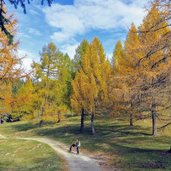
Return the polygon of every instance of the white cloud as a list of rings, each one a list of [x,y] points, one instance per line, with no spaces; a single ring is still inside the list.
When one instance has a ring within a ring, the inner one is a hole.
[[[26,71],[30,71],[31,69],[31,65],[33,61],[34,58],[35,60],[35,58],[34,54],[23,49],[19,49],[18,52],[18,56],[22,58],[23,58],[22,61],[23,67]]]
[[[23,66],[24,70],[29,71],[31,71],[31,65],[33,62],[33,60],[29,58],[25,57],[27,58],[23,58],[22,63],[23,61]]]
[[[125,3],[121,0],[83,0],[74,0],[74,5],[65,5],[55,4],[50,8],[46,8],[42,10],[45,14],[46,20],[49,25],[57,28],[57,31],[50,37],[60,43],[68,40],[73,38],[77,35],[85,33],[90,30],[97,29],[108,30],[118,28],[128,28],[133,21],[136,25],[140,24],[145,14],[144,5],[148,0],[142,1],[138,0],[134,0],[130,3]]]
[[[50,36],[53,41],[62,42],[66,41],[70,39],[71,40],[73,40],[72,36],[74,35],[70,33],[65,34],[62,32],[55,32],[54,34]]]
[[[38,9],[34,10],[36,9],[29,9],[29,12],[30,14],[39,16],[41,14],[36,10]]]
[[[70,57],[72,60],[74,57],[76,48],[79,46],[79,43],[74,43],[76,44],[66,44],[62,46],[60,50],[64,53],[67,53]]]
[[[114,53],[107,53],[106,55],[107,59],[112,60],[113,54]]]
[[[22,38],[30,39],[31,37],[27,34],[22,32],[18,32],[17,34],[18,38],[24,37]]]
[[[28,31],[28,33],[39,36],[41,35],[41,32],[38,30],[33,28],[29,28]]]

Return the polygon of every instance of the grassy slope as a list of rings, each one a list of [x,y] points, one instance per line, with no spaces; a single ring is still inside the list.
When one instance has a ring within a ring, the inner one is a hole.
[[[90,133],[89,124],[90,123],[86,122],[86,129],[83,135],[79,134],[79,118],[77,117],[67,119],[60,124],[52,125],[47,125],[39,129],[37,124],[20,122],[21,123],[8,124],[0,126],[0,132],[10,135],[17,136],[44,136],[52,138],[65,143],[69,145],[70,143],[78,137],[80,138],[82,145],[82,149],[86,149],[90,152],[98,152],[99,154],[104,153],[110,156],[112,164],[116,167],[123,168],[123,170],[131,170],[129,171],[138,170],[171,170],[171,154],[165,152],[169,149],[171,142],[171,128],[169,128],[163,132],[159,136],[155,138],[150,135],[151,131],[149,121],[136,122],[135,127],[131,128],[128,125],[125,121],[117,119],[118,120],[113,119],[103,120],[102,119],[96,120],[96,127],[97,133],[94,137]]]
[[[62,162],[61,160],[51,148],[47,145],[33,141],[18,140],[14,139],[9,139],[7,140],[3,139],[5,140],[0,140],[0,170],[3,171],[8,171],[6,170],[15,171],[43,171],[41,170],[52,171],[63,170],[62,167]]]

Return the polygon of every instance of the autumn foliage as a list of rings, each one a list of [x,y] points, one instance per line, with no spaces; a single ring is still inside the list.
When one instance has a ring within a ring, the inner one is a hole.
[[[150,118],[152,125],[152,135],[157,137],[158,123],[158,119],[164,115],[163,111],[171,107],[170,101],[171,61],[171,46],[170,37],[171,33],[170,26],[170,10],[168,5],[169,1],[155,0],[151,5],[141,25],[137,26],[132,22],[126,38],[124,42],[118,40],[115,46],[112,59],[108,59],[105,53],[103,46],[97,36],[90,42],[83,40],[76,50],[74,59],[70,59],[69,54],[64,54],[58,49],[54,43],[50,43],[42,48],[39,62],[33,62],[32,67],[32,73],[29,77],[22,79],[23,75],[21,63],[21,59],[17,57],[16,53],[18,46],[18,41],[11,44],[8,43],[8,38],[0,31],[0,86],[0,110],[1,114],[6,113],[17,115],[21,118],[32,119],[36,119],[40,122],[40,126],[47,121],[56,122],[60,123],[65,117],[67,113],[75,113],[81,116],[80,123],[80,131],[84,132],[84,125],[85,115],[90,121],[92,134],[95,134],[95,118],[103,114],[103,117],[111,117],[113,120],[118,115],[126,118],[130,126],[134,126],[134,122],[139,119]],[[11,24],[6,26],[10,31],[15,33],[15,29],[16,21],[9,17]],[[169,118],[167,124],[162,127],[170,125]]]

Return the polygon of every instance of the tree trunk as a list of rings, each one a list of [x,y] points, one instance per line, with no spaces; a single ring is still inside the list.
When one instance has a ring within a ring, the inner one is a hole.
[[[133,126],[133,113],[130,113],[130,126]]]
[[[92,112],[91,119],[91,125],[92,135],[96,134],[95,133],[94,120],[94,116],[95,116],[94,112]]]
[[[84,120],[85,112],[83,108],[81,111],[81,122],[80,129],[80,133],[83,133],[84,131]]]
[[[40,120],[39,125],[39,127],[42,127],[44,123],[44,121],[42,120]]]
[[[57,115],[58,116],[58,120],[57,123],[60,123],[61,119],[61,113],[59,111]]]
[[[130,118],[130,126],[133,126],[133,113],[131,111],[130,116],[129,120]],[[131,109],[133,109],[133,102],[131,100]]]
[[[157,136],[157,122],[156,113],[154,112],[152,112],[152,134],[153,136]]]
[[[42,117],[44,114],[44,107],[42,107],[41,110],[41,114],[40,115],[41,119],[39,123],[39,127],[42,127],[44,123],[43,119],[42,121]]]
[[[157,123],[156,110],[156,106],[153,102],[152,107],[152,134],[155,138],[157,135]]]
[[[3,122],[3,121],[0,117],[0,124],[4,123]]]
[[[167,152],[171,153],[171,147],[170,145],[170,150]]]

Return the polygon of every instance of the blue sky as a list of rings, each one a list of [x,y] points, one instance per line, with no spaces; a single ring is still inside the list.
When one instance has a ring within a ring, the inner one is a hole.
[[[19,56],[27,55],[24,61],[25,66],[29,68],[31,62],[34,60],[38,61],[40,57],[39,53],[44,45],[48,44],[50,42],[54,42],[58,48],[60,50],[65,53],[68,53],[72,59],[76,48],[83,39],[90,41],[96,36],[100,39],[104,47],[107,56],[110,58],[112,54],[115,44],[119,39],[124,42],[131,23],[134,22],[138,26],[141,24],[142,20],[145,15],[144,7],[148,0],[80,0],[55,0],[51,7],[48,7],[46,3],[43,7],[40,4],[40,0],[33,0],[32,4],[27,6],[27,14],[23,14],[23,10],[19,7],[16,11],[10,4],[7,4],[8,11],[14,13],[18,21],[17,32],[18,32],[17,37],[20,41]]]

